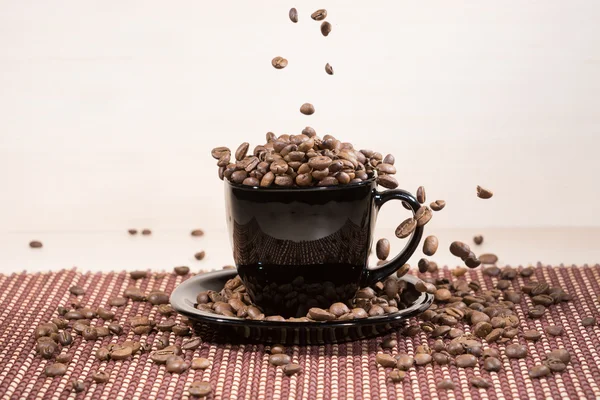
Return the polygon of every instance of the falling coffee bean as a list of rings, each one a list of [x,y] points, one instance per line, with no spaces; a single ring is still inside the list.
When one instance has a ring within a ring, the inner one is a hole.
[[[426,200],[426,196],[425,189],[423,186],[419,186],[416,193],[416,197],[418,201],[420,204],[424,204]]]
[[[445,207],[446,203],[444,200],[437,200],[431,203],[430,204],[430,208],[434,211],[440,211]]]
[[[474,236],[473,240],[476,245],[480,245],[482,244],[484,239],[482,235],[478,235]]]
[[[327,16],[327,11],[324,9],[319,9],[311,14],[311,18],[316,21],[320,21],[324,20]]]
[[[387,239],[383,238],[379,239],[376,245],[376,252],[378,259],[382,260],[386,260],[389,255],[390,251],[390,243]]]
[[[396,228],[395,234],[397,238],[405,238],[412,234],[415,229],[416,229],[417,225],[417,221],[413,218],[409,218],[405,220]]]
[[[428,256],[433,256],[436,252],[438,248],[439,243],[437,238],[436,236],[430,235],[425,240],[423,246],[423,253]]]
[[[196,260],[201,260],[205,258],[205,251],[201,251],[196,253],[195,252],[194,256]]]
[[[296,9],[297,8],[291,8],[289,12],[289,18],[293,23],[297,23],[298,21],[298,13]]]
[[[200,229],[196,229],[192,231],[191,232],[191,236],[198,237],[202,236],[204,235],[204,231]]]
[[[281,69],[285,68],[288,64],[288,60],[282,57],[278,56],[272,59],[272,66],[276,69]]]
[[[494,254],[481,254],[478,258],[481,262],[483,264],[496,264],[498,260],[498,257]]]
[[[153,232],[149,229],[143,229],[142,231],[142,235],[149,235]]]
[[[314,114],[315,110],[314,106],[312,104],[308,103],[304,103],[300,108],[300,112],[305,115],[310,115]]]
[[[396,273],[396,275],[399,279],[400,278],[407,274],[410,269],[410,265],[409,264],[405,264],[401,267],[400,267]]]
[[[321,33],[326,37],[329,35],[332,29],[332,25],[329,22],[325,21],[321,24]]]
[[[177,266],[179,267],[174,267],[174,271],[176,275],[183,276],[189,274],[190,268],[186,266]]]
[[[477,186],[477,196],[482,199],[488,199],[492,197],[493,196],[493,192],[480,186]]]
[[[138,233],[137,229],[129,229],[128,232],[131,235],[136,235]]]
[[[429,222],[431,220],[432,216],[432,212],[430,208],[426,206],[421,206],[417,211],[415,214],[415,218],[417,222],[417,226],[423,226]]]
[[[41,248],[43,247],[42,242],[38,241],[31,241],[29,244],[30,247],[33,248]]]
[[[334,74],[334,71],[332,66],[328,63],[327,63],[325,67],[325,70],[327,74],[332,75]]]

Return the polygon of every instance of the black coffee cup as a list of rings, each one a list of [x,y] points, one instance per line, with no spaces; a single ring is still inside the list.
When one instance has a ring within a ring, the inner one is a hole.
[[[346,302],[353,297],[358,288],[371,285],[395,272],[409,259],[416,249],[422,236],[423,228],[418,226],[403,251],[387,263],[377,268],[368,268],[368,260],[377,214],[381,206],[393,198],[409,204],[414,214],[421,206],[413,195],[403,190],[376,191],[376,182],[372,179],[357,184],[327,187],[294,188],[272,187],[264,188],[241,185],[225,181],[225,192],[227,219],[235,264],[251,298],[268,315],[281,315],[285,317],[303,317],[311,307],[326,308],[334,302]]]

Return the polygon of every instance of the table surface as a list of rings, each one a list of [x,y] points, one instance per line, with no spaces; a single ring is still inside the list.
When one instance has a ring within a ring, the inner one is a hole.
[[[188,265],[193,270],[213,270],[232,263],[231,250],[227,232],[223,230],[207,230],[203,237],[192,237],[188,230],[176,231],[155,231],[149,236],[138,235],[132,236],[125,231],[83,232],[22,232],[18,231],[0,232],[0,273],[45,271],[76,267],[81,270],[101,271],[147,269],[167,270],[179,265]],[[462,240],[469,244],[477,254],[492,252],[499,256],[499,264],[512,266],[533,264],[540,262],[548,265],[595,264],[600,263],[600,228],[524,228],[520,229],[483,229],[476,231],[469,229],[438,230],[434,232],[441,242],[437,254],[430,258],[440,265],[457,266],[461,261],[452,256],[447,249],[453,240]],[[473,234],[482,233],[485,239],[481,246],[475,246],[472,242]],[[40,240],[44,246],[40,249],[31,249],[28,244],[31,240]],[[401,240],[392,238],[392,254],[400,249]],[[194,254],[201,250],[206,250],[206,258],[200,261],[194,259]],[[422,254],[420,248],[410,260],[411,265],[415,265]],[[373,256],[371,264],[376,262]]]

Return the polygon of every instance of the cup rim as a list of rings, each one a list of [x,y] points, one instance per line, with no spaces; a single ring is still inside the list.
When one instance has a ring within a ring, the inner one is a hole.
[[[358,183],[343,185],[330,186],[292,187],[287,187],[273,186],[265,187],[244,185],[232,182],[227,179],[224,179],[225,183],[237,189],[252,191],[261,191],[268,192],[272,191],[283,192],[316,191],[350,190],[351,189],[360,187],[369,186],[376,181],[376,177],[372,177],[368,179]]]

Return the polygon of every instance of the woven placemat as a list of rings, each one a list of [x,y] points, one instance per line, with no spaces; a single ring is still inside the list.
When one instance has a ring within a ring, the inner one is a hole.
[[[592,267],[536,267],[535,278],[562,287],[574,297],[571,301],[552,306],[542,319],[533,320],[526,317],[523,311],[531,302],[526,295],[516,310],[524,328],[542,330],[546,324],[562,325],[566,333],[558,337],[544,337],[536,342],[523,341],[520,334],[516,340],[527,346],[530,356],[519,360],[502,358],[504,365],[500,372],[488,372],[480,368],[459,369],[453,366],[429,365],[410,369],[402,383],[391,383],[385,369],[376,365],[375,356],[380,350],[381,338],[336,345],[299,347],[290,345],[286,350],[304,369],[300,375],[289,377],[268,363],[268,347],[261,345],[226,345],[206,342],[192,354],[188,352],[185,358],[206,357],[213,362],[207,370],[189,370],[182,374],[172,374],[148,360],[148,353],[138,354],[128,361],[100,361],[93,355],[98,348],[112,342],[132,339],[153,342],[155,334],[134,336],[125,323],[130,316],[146,311],[155,316],[157,311],[149,303],[129,302],[126,307],[113,308],[119,321],[125,326],[125,334],[96,341],[81,343],[82,337],[77,334],[74,344],[67,349],[73,356],[64,377],[46,378],[42,372],[48,362],[36,354],[34,331],[37,325],[56,316],[57,306],[68,303],[71,298],[68,288],[76,283],[88,290],[81,300],[88,306],[105,306],[109,297],[120,296],[132,282],[127,273],[82,273],[73,269],[53,273],[0,275],[0,399],[46,398],[51,399],[75,398],[80,399],[186,399],[189,386],[195,380],[209,381],[214,389],[208,399],[396,399],[501,399],[526,398],[600,398],[600,326],[583,327],[580,322],[585,315],[600,318],[600,308],[597,297],[600,292],[600,264]],[[528,368],[541,362],[546,352],[561,347],[567,348],[573,357],[566,371],[538,379],[529,379]],[[157,289],[169,292],[185,278],[170,273],[160,279],[154,277],[135,282],[145,290]],[[398,341],[398,346],[391,353],[405,352],[412,355],[417,346],[428,339],[425,334],[407,339],[398,332],[392,334]],[[484,288],[492,288],[498,279],[483,275],[481,269],[469,271],[470,279],[478,279]],[[469,384],[469,377],[479,374],[494,384],[490,389],[476,389]],[[98,368],[110,372],[110,383],[96,385],[90,377]],[[457,387],[453,390],[438,391],[435,384],[442,378],[451,378]],[[70,389],[72,379],[84,380],[88,388],[86,392],[76,394]],[[450,276],[449,269],[440,269],[434,276]],[[523,284],[523,278],[519,276],[511,283],[517,288]],[[172,342],[181,344],[182,337],[171,336]]]

